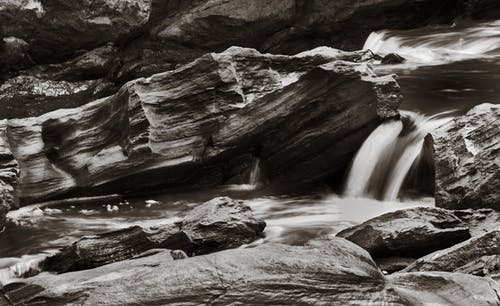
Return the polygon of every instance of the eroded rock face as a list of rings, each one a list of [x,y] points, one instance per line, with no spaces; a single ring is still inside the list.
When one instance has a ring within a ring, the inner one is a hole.
[[[207,202],[197,207],[186,215],[182,220],[174,224],[163,225],[148,229],[136,226],[95,236],[84,237],[76,242],[43,261],[40,266],[42,271],[49,271],[61,273],[89,269],[139,256],[147,251],[158,248],[164,248],[184,252],[191,256],[210,253],[226,249],[235,248],[254,241],[261,237],[266,224],[264,221],[255,217],[250,207],[240,201],[236,201],[226,197],[220,197]]]
[[[5,0],[0,3],[0,9],[2,16],[0,20],[0,26],[3,30],[3,35],[7,37],[12,36],[22,39],[29,44],[29,54],[36,63],[47,63],[56,62],[74,55],[78,50],[89,50],[130,35],[139,30],[148,22],[151,8],[151,0],[129,0],[125,1],[111,0],[100,0],[96,1],[84,0],[72,1],[24,0]]]
[[[19,173],[19,166],[10,149],[8,142],[6,141],[7,125],[5,120],[0,121],[0,232],[3,231],[6,219],[6,215],[9,210],[18,206],[17,197],[17,188]]]
[[[496,266],[495,256],[500,255],[500,230],[494,230],[477,237],[475,237],[446,249],[437,251],[419,259],[404,270],[405,272],[428,271],[459,271],[474,272],[478,273],[478,265],[482,264],[482,275],[488,274],[491,267],[495,272]]]
[[[454,215],[453,212],[442,209],[430,207],[419,207],[417,208],[402,210],[385,214],[367,221],[361,224],[342,231],[337,235],[355,243],[367,250],[374,258],[398,256],[414,258],[454,245],[470,238],[470,233],[466,223]]]
[[[263,55],[254,50],[234,47],[220,54],[208,54],[176,70],[128,83],[114,96],[98,100],[79,108],[63,109],[34,118],[8,120],[8,138],[13,154],[21,166],[20,190],[21,200],[36,201],[71,192],[81,194],[130,190],[147,187],[168,187],[210,185],[222,184],[247,169],[255,158],[261,159],[262,170],[269,181],[276,183],[311,183],[341,173],[365,138],[380,121],[397,115],[397,108],[401,99],[396,81],[391,77],[376,77],[365,63],[357,63],[370,57],[369,53],[349,53],[327,48],[323,48],[294,56]]]
[[[465,115],[454,120],[433,132],[436,186],[435,190],[436,206],[452,209],[481,208],[491,208],[500,211],[500,132],[500,105],[488,104],[483,104],[475,107]]]
[[[254,248],[229,250],[207,255],[178,260],[173,260],[168,250],[155,255],[108,265],[95,269],[59,275],[42,274],[25,280],[26,284],[11,284],[4,287],[1,292],[14,304],[33,305],[38,304],[63,305],[70,303],[81,305],[109,304],[120,305],[143,304],[159,305],[172,304],[222,304],[239,303],[247,305],[279,304],[328,305],[361,305],[372,303],[396,305],[435,304],[443,303],[475,305],[496,305],[499,301],[496,292],[500,289],[497,283],[490,279],[460,274],[442,273],[407,273],[384,278],[366,251],[344,239],[334,238],[302,246],[289,246],[278,244],[265,244]]]

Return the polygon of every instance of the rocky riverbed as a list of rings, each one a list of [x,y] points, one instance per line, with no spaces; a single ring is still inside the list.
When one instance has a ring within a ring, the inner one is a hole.
[[[376,305],[500,305],[500,103],[496,81],[500,79],[500,4],[490,0],[403,1],[381,0],[332,1],[222,0],[162,1],[153,0],[91,1],[0,0],[0,305],[194,305],[207,304]]]

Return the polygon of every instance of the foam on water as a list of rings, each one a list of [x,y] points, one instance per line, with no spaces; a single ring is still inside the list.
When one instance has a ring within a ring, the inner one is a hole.
[[[472,25],[428,27],[428,28],[404,31],[392,31],[386,30],[371,33],[364,45],[363,49],[371,51],[382,56],[392,53],[396,53],[404,57],[407,61],[407,65],[439,65],[447,63],[471,59],[500,57],[500,21],[494,21],[492,22],[483,23]]]

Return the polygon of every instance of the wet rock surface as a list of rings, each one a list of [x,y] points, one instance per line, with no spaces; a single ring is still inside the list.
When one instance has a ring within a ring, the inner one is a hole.
[[[262,172],[270,182],[308,184],[341,173],[364,139],[381,120],[394,117],[401,98],[396,81],[391,76],[377,77],[364,62],[372,56],[366,52],[344,52],[328,48],[321,48],[294,56],[264,55],[252,49],[233,47],[222,53],[206,55],[179,69],[129,83],[113,96],[97,100],[79,108],[63,109],[34,118],[8,120],[8,139],[13,153],[21,168],[19,188],[22,202],[32,202],[66,194],[71,192],[72,196],[106,192],[111,193],[147,188],[216,185],[230,180],[246,170],[254,158],[261,158]]]
[[[352,227],[342,231],[337,235],[355,243],[367,250],[374,258],[380,258],[397,256],[406,257],[417,258],[437,250],[442,249],[463,241],[469,239],[471,235],[467,224],[453,214],[453,212],[442,209],[430,207],[419,207],[417,208],[402,210],[385,214],[367,221],[357,226]]]
[[[500,254],[500,230],[494,230],[480,236],[472,238],[459,244],[453,246],[449,248],[437,251],[419,259],[404,270],[405,272],[426,271],[447,271],[474,272],[484,275],[488,275],[494,271],[498,272],[497,263],[497,258]],[[483,267],[479,268],[480,264]],[[478,273],[478,270],[483,271]]]
[[[500,163],[499,159],[500,145],[498,141],[498,133],[500,129],[500,106],[492,104],[482,104],[475,107],[465,115],[457,118],[431,134],[434,144],[435,174],[436,186],[435,190],[436,206],[451,209],[484,208],[500,209],[499,201],[500,195]]]
[[[218,304],[237,303],[257,305],[268,304],[342,304],[387,303],[391,305],[400,305],[434,303],[469,303],[475,305],[495,304],[499,301],[495,290],[499,290],[498,284],[492,280],[468,275],[439,272],[427,273],[405,273],[388,277],[382,275],[365,250],[343,239],[334,238],[311,243],[305,246],[289,246],[277,244],[266,244],[254,248],[229,250],[203,256],[174,260],[168,251],[140,258],[107,265],[96,269],[57,275],[43,273],[17,284],[10,284],[1,291],[15,305],[38,305],[42,304],[61,305],[71,303],[81,305],[93,305],[97,303],[120,305],[133,304],[180,304],[184,303],[201,304],[213,303]]]
[[[136,226],[95,236],[84,237],[45,260],[40,265],[40,270],[61,273],[72,271],[91,269],[111,263],[133,258],[153,249],[162,248],[176,250],[175,258],[182,258],[182,254],[195,255],[205,254],[236,247],[252,242],[262,236],[265,225],[264,221],[255,217],[251,209],[241,201],[236,201],[229,198],[216,198],[197,207],[186,215],[182,220],[174,224],[145,229]]]

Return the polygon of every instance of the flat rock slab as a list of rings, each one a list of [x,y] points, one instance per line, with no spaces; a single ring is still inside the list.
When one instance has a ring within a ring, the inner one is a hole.
[[[344,230],[336,235],[347,239],[357,244],[367,250],[374,258],[396,256],[417,258],[437,250],[445,248],[470,238],[470,233],[466,223],[465,223],[451,212],[444,209],[429,207],[419,207],[417,208],[402,210],[385,214],[367,221],[361,224]]]
[[[496,269],[495,256],[500,255],[500,230],[494,230],[481,236],[475,237],[446,249],[437,251],[419,259],[404,270],[405,272],[426,271],[451,271],[472,272],[477,271],[477,265],[482,263],[484,269],[483,274],[489,274],[489,269]]]
[[[12,305],[95,305],[99,304],[114,305],[194,305],[206,304],[283,305],[363,305],[371,303],[390,305],[442,304],[463,305],[496,305],[500,302],[497,293],[500,288],[493,280],[463,274],[443,273],[411,273],[385,278],[375,265],[367,252],[349,241],[339,238],[333,238],[302,246],[290,246],[278,244],[265,244],[254,248],[226,250],[221,252],[174,261],[168,252],[161,252],[151,256],[112,264],[95,269],[57,275],[45,273],[25,280],[25,284],[12,284],[2,290],[3,295],[9,298]]]
[[[95,236],[84,237],[45,260],[40,265],[42,271],[50,271],[59,273],[89,269],[139,256],[147,251],[157,248],[167,248],[173,250],[180,250],[190,255],[204,254],[240,246],[251,242],[261,237],[266,223],[260,219],[254,217],[252,210],[241,201],[237,201],[227,198],[216,198],[199,206],[192,211],[181,221],[176,224],[147,229],[136,226]]]

